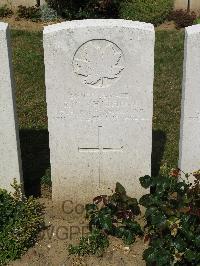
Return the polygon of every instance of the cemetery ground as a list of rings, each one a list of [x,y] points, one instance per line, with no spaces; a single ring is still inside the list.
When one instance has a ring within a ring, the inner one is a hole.
[[[45,204],[45,219],[48,229],[42,233],[36,245],[25,254],[22,259],[9,265],[146,265],[142,258],[142,253],[145,247],[143,240],[138,239],[134,245],[130,247],[130,250],[124,246],[121,240],[113,239],[109,248],[106,252],[103,258],[92,257],[80,258],[68,257],[67,245],[75,241],[80,234],[76,233],[85,230],[85,221],[82,215],[77,215],[81,210],[76,211],[76,206],[70,205],[66,211],[56,212],[51,203],[51,190],[48,184],[48,177],[45,178],[45,170],[48,169],[50,161],[48,139],[46,106],[45,97],[44,72],[43,58],[42,35],[40,31],[34,32],[28,31],[12,30],[11,35],[12,39],[13,59],[16,88],[18,113],[20,130],[20,138],[26,195],[33,195],[39,197],[39,201]],[[174,30],[165,31],[159,30],[156,34],[155,61],[154,102],[153,131],[153,143],[152,166],[153,175],[158,173],[160,167],[166,164],[170,167],[177,167],[180,112],[182,72],[184,34],[180,31]]]

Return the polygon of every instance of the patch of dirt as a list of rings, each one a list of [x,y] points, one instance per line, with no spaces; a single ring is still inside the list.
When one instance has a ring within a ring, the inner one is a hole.
[[[12,30],[13,29],[19,30],[36,31],[42,31],[44,26],[46,26],[52,24],[61,22],[61,20],[54,22],[45,22],[47,23],[41,22],[34,22],[30,20],[22,19],[18,19],[17,17],[13,16],[12,17],[6,18],[2,18],[1,17],[0,22],[4,22],[8,23]]]
[[[30,20],[22,19],[20,19],[13,15],[12,17],[6,18],[1,18],[0,21],[8,23],[12,29],[22,30],[33,31],[42,31],[44,26],[45,26],[57,23],[64,21],[65,20],[60,20],[52,22],[45,22],[47,23],[41,22],[34,22]],[[156,30],[175,30],[176,28],[176,26],[174,22],[172,21],[167,21],[157,27],[156,26]]]
[[[143,251],[147,246],[144,244],[143,239],[137,239],[135,244],[129,247],[124,245],[120,239],[110,237],[110,246],[102,257],[90,256],[83,257],[69,256],[67,248],[69,244],[77,244],[81,236],[86,234],[88,231],[87,223],[84,217],[83,212],[79,211],[73,206],[68,205],[68,208],[63,209],[53,205],[53,204],[50,198],[50,191],[45,191],[45,197],[38,199],[45,207],[45,224],[47,225],[47,229],[43,230],[39,236],[39,238],[34,247],[29,249],[25,255],[20,259],[10,263],[9,266],[41,266],[45,265],[56,266],[93,266],[91,265],[100,266],[114,265],[117,266],[143,266],[146,264],[142,259],[142,255]]]
[[[175,30],[176,28],[176,26],[174,22],[172,21],[166,21],[166,22],[162,24],[155,28],[158,30]]]

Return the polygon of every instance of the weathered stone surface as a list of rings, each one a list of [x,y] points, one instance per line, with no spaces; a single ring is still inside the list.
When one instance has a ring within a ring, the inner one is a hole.
[[[19,146],[18,129],[16,123],[15,97],[14,88],[14,84],[12,72],[11,60],[10,39],[8,25],[4,23],[0,23],[0,187],[12,191],[10,185],[15,177],[18,182],[21,182],[22,173],[21,171],[20,150]]]
[[[174,3],[174,9],[181,10],[179,9],[187,10],[189,6],[190,10],[190,11],[194,11],[198,13],[200,12],[200,1],[198,0],[189,0],[191,1],[185,0],[175,0]]]
[[[175,0],[174,3],[174,8],[178,10],[180,9],[187,10],[188,6],[188,0]]]
[[[72,21],[49,26],[44,28],[44,45],[46,80],[48,115],[48,123],[50,136],[51,166],[53,186],[53,200],[76,200],[80,202],[91,201],[92,197],[101,194],[110,193],[117,181],[121,182],[132,196],[140,197],[144,192],[139,183],[139,177],[151,173],[152,123],[154,55],[154,29],[152,25],[143,23],[121,20],[86,20],[84,21]]]
[[[184,67],[183,82],[182,101],[181,122],[180,138],[179,151],[179,165],[180,169],[186,173],[190,173],[196,170],[200,169],[200,25],[197,25],[186,28],[185,45]]]

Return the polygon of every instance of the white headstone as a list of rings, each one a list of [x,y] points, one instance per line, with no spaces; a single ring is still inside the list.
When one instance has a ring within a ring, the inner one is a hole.
[[[8,191],[12,191],[10,184],[13,183],[14,177],[20,184],[22,175],[21,168],[20,153],[18,133],[18,129],[16,123],[15,97],[13,76],[11,62],[11,57],[10,40],[8,24],[0,23],[0,188],[4,188],[8,190]]]
[[[121,20],[87,20],[83,21],[72,21],[49,26],[44,29],[44,45],[46,80],[48,119],[50,138],[51,169],[53,186],[53,200],[64,200],[91,201],[93,196],[110,193],[117,181],[124,185],[129,195],[140,197],[144,192],[139,183],[139,177],[151,173],[152,126],[153,98],[154,54],[154,27],[150,24]]]
[[[186,28],[185,45],[184,67],[183,82],[182,100],[181,123],[180,141],[179,150],[179,168],[186,173],[191,173],[199,169],[200,169],[200,25],[197,25]]]

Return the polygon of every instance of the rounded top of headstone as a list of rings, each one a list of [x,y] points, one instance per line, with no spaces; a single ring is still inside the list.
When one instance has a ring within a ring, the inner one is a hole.
[[[0,22],[0,30],[4,30],[4,31],[8,28],[8,24],[3,22]]]
[[[200,33],[200,24],[198,24],[196,25],[190,26],[185,28],[186,34],[189,35]]]
[[[87,27],[110,27],[110,28],[114,27],[118,27],[131,28],[138,29],[146,31],[154,32],[154,27],[152,24],[143,22],[127,20],[119,19],[87,19],[85,20],[77,20],[64,22],[44,27],[44,34],[66,29],[82,28]]]

